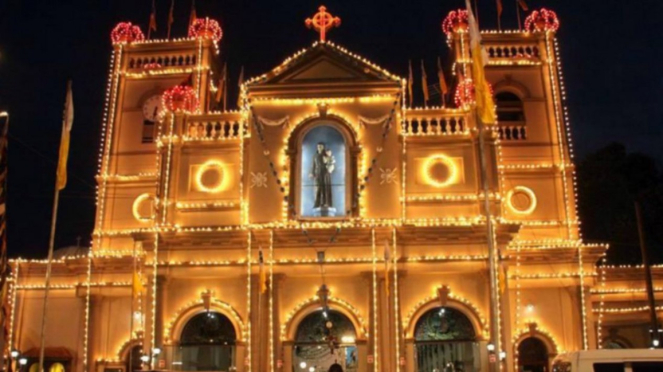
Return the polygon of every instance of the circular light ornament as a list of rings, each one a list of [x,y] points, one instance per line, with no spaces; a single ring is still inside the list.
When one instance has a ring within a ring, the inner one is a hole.
[[[222,29],[217,21],[206,17],[207,18],[199,18],[194,20],[191,24],[188,31],[188,36],[191,38],[207,39],[212,40],[215,42],[219,42],[223,35]]]
[[[177,85],[165,91],[162,96],[162,102],[163,106],[172,112],[181,112],[192,113],[197,111],[199,103],[195,90],[191,86],[185,85]]]
[[[155,210],[153,205],[150,206],[150,214],[147,216],[140,212],[143,208],[143,203],[150,201],[154,202],[155,197],[148,193],[143,193],[136,198],[133,203],[132,208],[133,215],[135,219],[141,222],[148,222],[152,221],[155,217]]]
[[[119,22],[111,32],[111,40],[113,44],[129,44],[136,41],[143,41],[145,38],[139,26],[134,25],[130,22]]]
[[[195,180],[197,188],[200,191],[208,193],[218,193],[224,190],[226,187],[225,166],[221,161],[215,160],[210,160],[199,167],[195,175]],[[217,173],[216,179],[211,182],[205,182],[211,172]]]
[[[507,193],[506,200],[507,205],[512,212],[516,214],[527,215],[531,214],[535,209],[537,205],[537,199],[535,193],[529,188],[522,186],[516,186]],[[521,201],[526,198],[526,203]]]
[[[458,9],[450,12],[447,16],[442,23],[442,29],[445,34],[449,37],[453,33],[462,33],[467,32],[468,28],[468,14],[467,10],[462,9]]]
[[[436,154],[429,157],[423,162],[422,173],[424,180],[427,184],[436,188],[444,188],[450,185],[457,183],[459,176],[459,171],[455,162],[449,157],[443,154]],[[439,176],[441,166],[446,168],[446,175]]]
[[[556,32],[559,28],[560,24],[556,12],[543,8],[542,9],[533,11],[525,20],[525,30],[528,32]]]

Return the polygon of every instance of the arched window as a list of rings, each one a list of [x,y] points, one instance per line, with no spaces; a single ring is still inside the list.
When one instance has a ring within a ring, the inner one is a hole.
[[[521,122],[523,125],[525,121],[524,109],[522,100],[516,94],[509,92],[500,92],[495,95],[495,97],[497,108],[497,116],[499,122]]]
[[[479,349],[474,328],[470,320],[459,310],[449,307],[438,307],[428,311],[422,315],[416,323],[414,332],[416,353],[417,371],[421,372],[437,370],[441,371],[452,370],[470,372],[478,371],[480,364]]]
[[[521,341],[518,346],[518,359],[519,371],[544,372],[548,372],[548,351],[543,341],[535,337],[528,337]]]
[[[356,331],[354,325],[348,317],[338,311],[321,309],[308,315],[299,323],[296,333],[293,360],[293,365],[306,370],[313,367],[315,371],[328,371],[332,366],[337,370],[339,366],[344,371],[356,371],[358,367],[356,343],[355,345]]]
[[[167,351],[168,369],[188,371],[226,371],[236,366],[235,355],[236,331],[231,321],[223,314],[213,311],[196,314],[184,325],[180,338],[179,345],[175,346],[172,351]]]

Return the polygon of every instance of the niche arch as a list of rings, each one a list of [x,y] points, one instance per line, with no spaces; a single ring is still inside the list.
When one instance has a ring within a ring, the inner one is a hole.
[[[333,218],[342,219],[350,218],[358,215],[359,205],[358,180],[359,158],[361,150],[358,141],[358,134],[356,129],[349,121],[338,115],[332,114],[325,114],[302,120],[293,127],[288,136],[286,153],[288,157],[287,162],[289,169],[289,186],[288,191],[289,211],[288,215],[289,219],[315,219],[332,217],[319,217],[303,213],[303,204],[304,192],[312,192],[307,184],[305,187],[303,180],[306,175],[303,169],[303,164],[309,159],[304,159],[305,154],[303,148],[307,135],[322,127],[327,127],[331,130],[336,131],[343,141],[344,145],[344,171],[343,210],[337,210]],[[342,154],[334,154],[335,159]],[[335,192],[341,189],[336,187]]]

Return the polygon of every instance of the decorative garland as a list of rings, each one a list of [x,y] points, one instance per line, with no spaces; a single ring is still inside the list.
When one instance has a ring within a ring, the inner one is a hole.
[[[358,116],[358,121],[360,125],[365,124],[375,125],[384,123],[389,117],[389,115],[385,115],[381,117],[374,119],[365,117],[361,115]]]
[[[287,115],[281,119],[277,120],[271,120],[263,117],[257,116],[257,119],[262,123],[260,124],[265,124],[271,126],[280,126],[285,124],[286,128],[287,127],[289,126],[290,116]]]

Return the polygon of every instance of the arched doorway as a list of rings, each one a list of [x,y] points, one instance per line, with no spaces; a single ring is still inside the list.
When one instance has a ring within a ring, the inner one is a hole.
[[[173,370],[194,371],[227,371],[236,366],[235,355],[236,331],[231,321],[223,314],[213,311],[208,311],[193,316],[183,327],[178,345],[174,349],[170,361]]]
[[[297,328],[293,350],[293,366],[296,371],[328,372],[333,365],[335,369],[341,368],[345,372],[357,372],[358,360],[356,342],[356,330],[350,319],[340,312],[333,310],[324,310],[320,309],[309,314],[301,320]]]
[[[546,346],[543,341],[535,337],[529,337],[522,340],[518,345],[518,371],[523,372],[549,372],[549,354]]]
[[[474,328],[470,320],[459,310],[449,307],[436,307],[423,314],[416,323],[414,331],[416,368],[418,372],[441,371],[455,371],[474,372],[479,370],[480,366],[479,346]]]
[[[125,362],[126,371],[131,372],[138,371],[142,369],[142,364],[141,357],[143,353],[142,349],[142,345],[138,344],[131,347],[128,353],[126,353]]]

